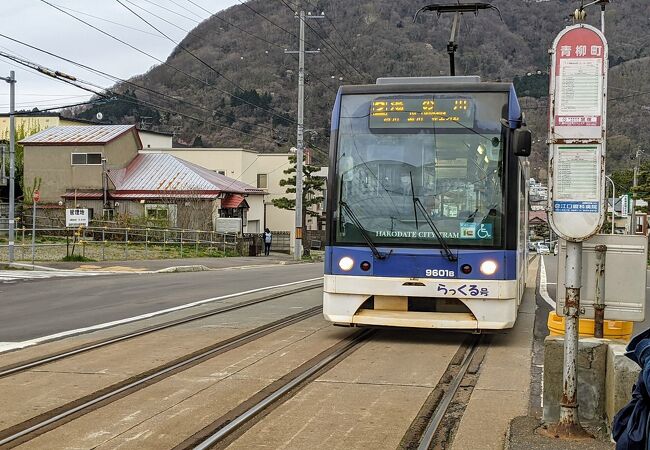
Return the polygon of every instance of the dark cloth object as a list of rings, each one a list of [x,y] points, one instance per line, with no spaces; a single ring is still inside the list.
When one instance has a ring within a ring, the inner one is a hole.
[[[270,243],[265,243],[265,254],[267,257],[270,253],[271,243],[269,242]]]
[[[636,336],[627,346],[626,356],[640,365],[642,369],[633,389],[631,401],[619,411],[613,419],[612,430],[612,435],[615,441],[617,450],[650,450],[649,428],[650,408],[650,328]]]

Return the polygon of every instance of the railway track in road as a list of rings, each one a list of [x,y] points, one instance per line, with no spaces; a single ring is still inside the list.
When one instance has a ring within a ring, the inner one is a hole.
[[[452,441],[475,385],[478,379],[478,372],[488,347],[490,339],[489,335],[473,336],[462,345],[447,368],[438,385],[426,401],[401,442],[399,448],[406,449],[428,450],[435,448],[448,448]]]
[[[174,450],[190,449],[205,450],[224,443],[229,438],[246,431],[248,425],[270,408],[280,405],[296,392],[318,377],[318,375],[328,370],[373,336],[377,330],[365,329],[359,331],[321,353],[293,371],[258,393],[242,404],[216,420],[212,423],[177,446]]]
[[[236,304],[208,311],[169,321],[130,332],[84,344],[73,348],[0,367],[0,378],[18,374],[34,368],[55,362],[93,350],[98,349],[159,331],[233,311],[291,295],[322,287],[322,282],[317,282],[276,293],[265,295],[261,297]]]
[[[79,417],[138,391],[226,352],[236,349],[272,333],[322,313],[322,306],[317,306],[298,313],[242,333],[196,351],[112,385],[12,426],[0,432],[0,447],[9,448],[23,443]],[[268,296],[247,303],[245,306],[269,300]],[[244,307],[243,303],[227,308],[232,308]],[[212,314],[225,312],[223,307],[219,312],[213,311]],[[286,291],[279,295],[289,295]],[[318,286],[312,286],[308,289],[312,289]],[[291,293],[297,293],[295,288]]]

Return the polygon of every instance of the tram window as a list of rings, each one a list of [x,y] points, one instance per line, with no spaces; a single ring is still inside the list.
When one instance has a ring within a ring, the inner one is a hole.
[[[339,199],[348,204],[363,227],[378,244],[405,243],[438,245],[438,241],[419,211],[414,213],[414,197],[418,198],[447,241],[455,246],[501,246],[503,241],[503,224],[505,219],[503,185],[503,148],[499,118],[506,95],[476,93],[474,102],[478,121],[482,121],[480,130],[460,129],[420,132],[414,129],[375,133],[368,128],[368,118],[361,113],[368,105],[372,96],[350,96],[350,102],[345,96],[342,103],[338,145],[338,172],[337,177]],[[354,220],[338,209],[337,241],[364,243]],[[497,105],[492,116],[485,104]]]

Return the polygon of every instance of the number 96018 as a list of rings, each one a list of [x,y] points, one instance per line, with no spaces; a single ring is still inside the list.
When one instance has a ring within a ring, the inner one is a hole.
[[[428,277],[454,277],[456,273],[452,270],[446,269],[426,269],[425,274]]]

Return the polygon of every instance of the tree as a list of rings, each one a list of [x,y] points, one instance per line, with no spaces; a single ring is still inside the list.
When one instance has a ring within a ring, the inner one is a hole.
[[[307,216],[317,217],[319,214],[311,210],[311,207],[320,203],[325,199],[322,195],[325,178],[312,175],[321,169],[319,167],[307,164],[303,164],[303,176],[302,214],[303,236],[305,229]],[[289,177],[280,181],[280,186],[286,187],[286,194],[296,194],[296,168],[297,156],[294,154],[289,157],[291,166],[283,172]],[[295,199],[284,197],[272,200],[273,205],[278,208],[282,209],[295,211],[296,205]]]

